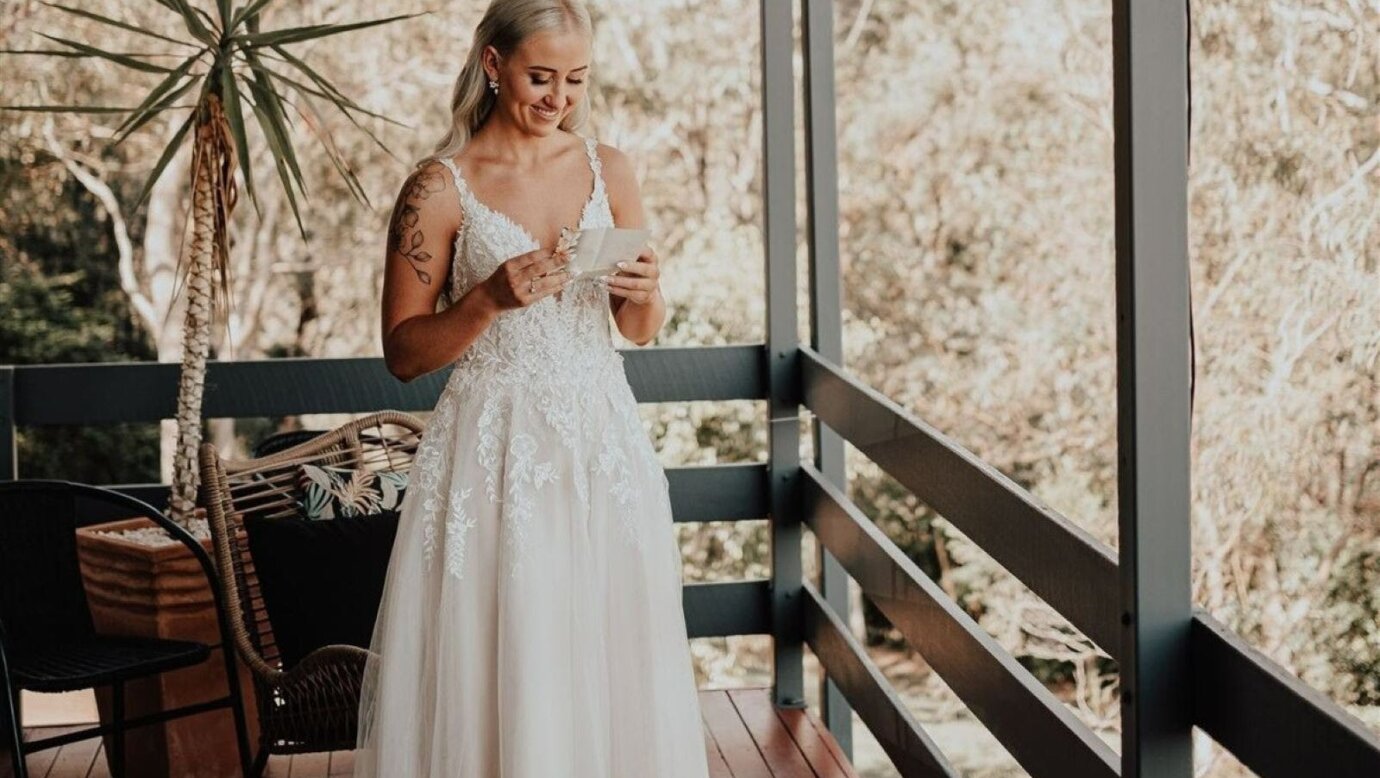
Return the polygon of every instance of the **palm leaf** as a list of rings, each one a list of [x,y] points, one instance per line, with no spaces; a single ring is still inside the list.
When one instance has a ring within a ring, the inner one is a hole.
[[[142,27],[115,19],[93,12],[78,8],[74,8],[44,0],[44,4],[64,12],[96,21],[122,29],[151,37],[160,40],[182,46],[195,46],[193,44],[157,33]]]
[[[399,15],[373,20],[343,24],[329,24],[313,25],[266,32],[250,32],[236,35],[233,39],[248,47],[265,47],[306,41],[375,26],[428,13],[424,11],[412,14]]]
[[[73,113],[108,114],[123,114],[133,110],[129,107],[95,106],[30,105],[0,105],[0,110],[24,112]],[[167,110],[171,108],[189,108],[194,106],[186,105],[170,106],[161,110]]]
[[[297,182],[300,190],[306,198],[305,181],[296,157],[295,148],[291,141],[288,121],[278,92],[270,77],[261,67],[257,57],[247,53],[253,74],[252,78],[247,84],[256,101],[263,104],[264,112],[270,121],[272,130],[276,135],[281,149],[275,149],[275,155],[287,163]]]
[[[312,94],[331,101],[333,105],[347,117],[355,127],[365,132],[376,145],[396,161],[402,162],[370,129],[359,122],[350,111],[356,111],[408,129],[413,128],[389,117],[368,110],[359,106],[313,70],[306,63],[295,57],[285,50],[275,46],[274,50],[305,74],[320,87],[320,91],[311,89],[300,82],[281,73],[270,69],[276,77],[304,92]]]
[[[271,75],[255,53],[247,50],[244,54],[254,75],[253,80],[248,81],[248,86],[255,99],[265,103],[264,107],[283,144],[283,159],[297,180],[298,189],[302,191],[302,197],[306,198],[306,183],[302,177],[302,168],[297,165],[297,153],[289,132],[290,122],[287,118],[287,112],[283,108],[283,99]]]
[[[252,0],[247,5],[243,6],[236,10],[227,29],[237,29],[244,20],[253,17],[261,11],[272,0]]]
[[[55,50],[21,49],[0,49],[0,54],[29,55],[41,55],[68,58],[86,58],[98,55],[73,51]],[[160,57],[175,57],[180,55],[175,53],[159,52],[118,52],[118,56],[131,57],[143,57],[147,58]]]
[[[251,201],[255,208],[257,216],[262,217],[250,167],[249,146],[242,113],[241,98],[235,75],[228,64],[219,71],[225,109],[237,150],[238,163]]]
[[[185,93],[190,87],[198,83],[196,79],[191,80],[163,98],[203,55],[208,50],[203,48],[188,58],[148,95],[143,102],[132,111],[130,116],[115,130],[113,145],[117,145],[128,135],[144,124],[173,100]]]
[[[300,232],[305,240],[306,234],[288,170],[283,160],[284,154],[282,147],[285,140],[278,137],[274,124],[271,118],[265,114],[265,108],[259,104],[263,98],[259,94],[257,85],[249,83],[250,92],[255,96],[249,101],[270,146],[275,166],[292,210]]]
[[[191,111],[164,150],[140,192],[134,206],[136,210],[145,200],[164,169],[180,147],[183,140],[194,123],[196,116],[196,111]]]
[[[312,93],[330,100],[343,112],[348,113],[348,109],[382,120],[406,129],[414,129],[410,126],[385,115],[371,111],[357,104],[303,61],[286,50],[278,46],[270,47],[287,62],[295,67],[315,83],[323,91]],[[278,71],[270,69],[274,76],[297,86],[297,82],[291,80]]]
[[[193,9],[185,0],[153,0],[159,4],[176,12],[181,17],[186,28],[193,36],[210,46],[217,46],[219,42],[216,34],[202,22],[197,9]]]
[[[305,93],[299,92],[300,105],[295,105],[304,122],[321,141],[329,159],[356,198],[372,209],[372,204],[349,164],[341,155],[333,137],[320,114]]]
[[[141,71],[159,73],[171,73],[173,69],[139,60],[132,57],[105,51],[76,41],[60,38],[43,33],[38,33],[39,35],[88,55],[99,57]]]

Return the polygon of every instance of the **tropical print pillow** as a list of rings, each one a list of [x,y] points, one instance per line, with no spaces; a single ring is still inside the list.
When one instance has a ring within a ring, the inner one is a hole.
[[[310,520],[321,520],[368,515],[399,509],[408,483],[407,473],[303,464],[298,469],[298,484],[300,492],[298,503],[303,517]]]

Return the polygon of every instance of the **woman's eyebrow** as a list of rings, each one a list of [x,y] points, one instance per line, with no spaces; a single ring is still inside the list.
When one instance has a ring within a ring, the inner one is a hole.
[[[530,70],[540,70],[554,73],[558,72],[556,69],[544,66],[536,65],[532,65],[527,68]],[[588,69],[589,65],[585,65],[575,68],[573,68],[571,72]]]

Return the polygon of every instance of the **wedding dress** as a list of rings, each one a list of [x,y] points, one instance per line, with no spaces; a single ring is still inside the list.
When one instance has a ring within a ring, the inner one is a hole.
[[[666,477],[639,417],[620,354],[612,344],[607,290],[583,278],[525,308],[505,310],[455,364],[422,437],[403,504],[363,681],[354,777],[385,778],[706,778],[707,758],[681,596],[681,555],[675,539]],[[538,248],[538,241],[514,220],[476,200],[458,168],[448,159],[465,218],[455,242],[451,300],[489,276],[504,259]],[[594,138],[584,139],[594,184],[581,212],[580,228],[614,226]]]

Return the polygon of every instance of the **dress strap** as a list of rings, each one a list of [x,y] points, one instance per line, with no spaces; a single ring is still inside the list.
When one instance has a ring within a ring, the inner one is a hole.
[[[604,188],[604,183],[602,177],[602,162],[597,153],[597,146],[598,142],[595,137],[591,136],[585,138],[585,143],[587,154],[591,168],[594,174],[594,187],[593,196],[597,196]]]
[[[438,160],[444,164],[450,171],[452,175],[458,195],[461,199],[463,205],[468,193],[468,188],[457,166],[452,159],[445,157],[438,157]]]

